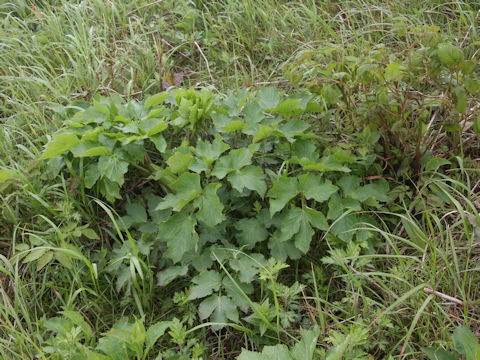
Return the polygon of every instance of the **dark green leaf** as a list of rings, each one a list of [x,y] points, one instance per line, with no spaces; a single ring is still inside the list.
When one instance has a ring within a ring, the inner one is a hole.
[[[476,360],[480,359],[480,345],[476,337],[469,329],[462,325],[459,325],[456,329],[453,336],[455,348],[459,353],[466,357],[466,360]]]
[[[198,210],[197,214],[196,212],[197,219],[203,222],[209,226],[213,227],[221,222],[225,219],[225,215],[222,213],[223,209],[223,205],[220,201],[216,193],[221,184],[217,183],[210,183],[204,190],[202,195],[201,195],[195,200],[194,205]]]
[[[127,214],[133,219],[134,223],[143,223],[147,221],[147,214],[144,206],[141,205],[137,203],[130,203],[126,205]]]
[[[261,168],[254,166],[248,166],[243,169],[235,171],[229,174],[227,178],[230,182],[235,190],[242,192],[244,188],[251,190],[257,191],[262,198],[266,191],[266,184],[264,180],[265,176]]]
[[[256,276],[260,271],[261,268],[266,265],[266,261],[263,255],[259,254],[250,254],[247,256],[240,254],[233,259],[229,262],[232,269],[238,272],[238,277],[241,282],[249,284],[254,280]]]
[[[84,180],[85,187],[89,189],[92,188],[97,181],[100,177],[101,176],[99,171],[98,170],[98,163],[94,163],[89,165],[86,172],[85,171]]]
[[[299,191],[298,182],[296,178],[280,177],[274,184],[272,188],[268,192],[268,196],[270,199],[270,211],[271,217],[277,212],[283,209],[288,202],[290,200],[297,195]]]
[[[266,87],[258,91],[257,95],[257,99],[258,103],[262,109],[266,110],[276,108],[280,102],[281,97],[279,92],[276,88],[270,87]]]
[[[168,250],[167,250],[166,255],[176,263],[180,261],[185,253],[192,250],[197,246],[198,236],[196,232],[195,233],[196,220],[183,211],[175,215],[170,217],[166,222],[161,224],[159,227],[158,237],[160,238],[167,239]]]
[[[183,173],[171,186],[172,190],[175,191],[175,194],[168,194],[161,203],[157,206],[156,210],[161,210],[173,207],[174,211],[180,211],[186,204],[195,199],[201,194],[202,190],[200,184],[200,177],[198,174],[188,173]]]
[[[158,276],[158,280],[157,284],[160,286],[164,286],[171,282],[173,280],[178,277],[184,276],[187,274],[188,270],[188,266],[183,265],[185,266],[172,266],[158,273],[157,278]]]
[[[323,202],[328,200],[333,194],[337,192],[338,188],[337,186],[333,185],[330,181],[321,179],[321,176],[309,173],[300,176],[300,185],[302,190],[304,194],[307,199],[313,199],[319,202]]]
[[[256,218],[248,219],[245,218],[240,220],[235,223],[235,227],[238,232],[236,236],[240,246],[244,246],[245,245],[249,248],[253,248],[256,243],[264,241],[268,236],[268,232],[265,228],[264,224]]]
[[[213,170],[211,174],[219,179],[223,179],[228,173],[238,170],[247,165],[250,165],[253,154],[256,151],[257,147],[251,147],[247,148],[243,148],[230,151],[230,153],[225,156],[223,156],[217,161]]]
[[[149,138],[154,144],[156,148],[160,153],[164,153],[167,147],[167,144],[163,136],[159,134],[154,136],[149,137]]]
[[[287,347],[283,344],[279,344],[274,346],[264,346],[262,353],[252,352],[243,348],[238,360],[294,360],[290,355]]]
[[[296,360],[312,360],[314,357],[315,350],[317,346],[317,341],[320,331],[318,327],[316,327],[310,330],[300,329],[301,341],[297,343],[291,352],[292,357]]]
[[[215,271],[209,270],[211,271],[206,271],[192,278],[192,281],[195,285],[191,289],[188,296],[189,300],[192,300],[205,297],[212,294],[214,291],[218,291],[220,287],[221,283],[221,277],[219,273]]]
[[[440,166],[447,165],[451,165],[451,162],[446,159],[438,157],[434,157],[427,162],[425,169],[426,171],[430,171],[437,170]]]
[[[100,174],[113,182],[114,182],[121,186],[124,182],[124,176],[128,170],[128,163],[119,157],[115,154],[109,156],[100,156],[98,163],[98,169]]]
[[[152,348],[158,339],[163,336],[163,335],[172,322],[169,321],[160,321],[150,326],[146,333],[145,342],[145,344],[147,348],[148,349]]]
[[[229,297],[223,296],[213,295],[203,301],[199,306],[199,316],[202,321],[210,317],[210,321],[219,324],[212,327],[217,330],[224,326],[220,324],[226,324],[229,319],[234,322],[238,322],[238,312],[235,305]]]
[[[199,141],[195,149],[194,147],[194,152],[199,156],[206,160],[207,165],[211,164],[220,157],[220,155],[229,149],[229,145],[222,141],[221,137],[217,135],[215,139],[212,143],[205,141]]]
[[[423,348],[423,350],[428,357],[429,360],[459,360],[455,356],[449,353],[442,349],[436,348]]]

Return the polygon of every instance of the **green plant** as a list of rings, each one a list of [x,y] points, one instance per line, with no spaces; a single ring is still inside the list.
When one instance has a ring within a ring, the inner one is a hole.
[[[453,339],[455,347],[456,352],[468,360],[474,360],[480,358],[480,344],[474,334],[467,328],[461,325],[457,327],[453,335]],[[424,348],[423,350],[426,354],[430,360],[438,359],[441,360],[449,360],[458,359],[458,357],[440,348]]]
[[[362,131],[366,141],[373,144],[379,140],[376,153],[382,153],[386,166],[392,167],[399,174],[418,175],[426,153],[433,148],[443,152],[461,153],[463,149],[462,134],[472,128],[466,123],[472,121],[476,132],[480,131],[476,114],[478,105],[477,95],[480,90],[480,79],[476,70],[478,64],[474,58],[466,59],[463,50],[444,39],[438,26],[420,26],[411,28],[399,20],[391,26],[398,37],[407,41],[406,48],[400,53],[391,53],[390,48],[383,43],[372,44],[367,51],[359,51],[356,45],[343,46],[324,44],[317,49],[302,52],[283,69],[294,82],[301,81],[313,92],[321,96],[324,111],[323,118],[335,117],[340,120],[333,124],[333,129],[353,135],[358,130]]]
[[[342,247],[354,241],[372,249],[376,240],[373,233],[366,231],[350,232],[350,228],[358,222],[376,222],[371,216],[352,213],[366,208],[380,209],[388,201],[389,183],[384,179],[370,181],[365,179],[378,169],[370,153],[359,154],[337,147],[330,148],[321,146],[315,134],[307,131],[310,126],[305,120],[319,107],[306,92],[285,96],[273,88],[266,88],[255,93],[239,92],[213,104],[210,93],[179,90],[172,93],[164,92],[149,98],[143,104],[135,100],[123,105],[118,98],[94,100],[93,106],[74,112],[46,146],[42,158],[62,165],[67,176],[79,177],[82,195],[95,188],[111,202],[124,196],[126,182],[134,193],[140,184],[150,183],[131,200],[126,199],[126,215],[117,223],[108,209],[99,203],[110,216],[120,239],[124,238],[121,232],[126,232],[126,241],[117,244],[111,256],[109,270],[117,276],[117,291],[134,285],[137,294],[148,294],[131,274],[137,273],[142,281],[149,266],[160,266],[159,283],[164,285],[193,268],[198,275],[193,276],[189,300],[205,298],[199,307],[200,320],[210,318],[221,327],[228,320],[239,322],[238,307],[246,311],[238,292],[228,282],[242,282],[244,295],[252,293],[251,282],[257,279],[267,264],[264,256],[282,261],[298,258],[312,247],[326,248],[319,240],[322,233],[327,234],[332,245]],[[234,276],[225,277],[218,272],[214,261],[226,265]],[[277,334],[279,330],[279,308],[276,302]],[[275,296],[275,279],[271,278],[272,292]],[[211,119],[197,120],[211,112]],[[270,315],[263,314],[261,322],[267,319]],[[206,101],[208,110],[202,110]],[[250,252],[243,255],[239,250]]]
[[[173,354],[168,350],[164,351],[156,349],[156,342],[164,341],[164,334],[168,333],[172,343],[176,345],[182,349],[175,351],[175,356],[190,356],[195,359],[201,357],[203,350],[201,344],[189,341],[185,344],[188,331],[178,319],[157,322],[146,329],[142,321],[137,320],[132,323],[125,318],[121,319],[98,340],[93,336],[91,327],[84,319],[80,313],[73,311],[62,311],[59,317],[50,318],[41,322],[41,327],[49,332],[42,345],[42,352],[51,359],[92,359],[101,360],[140,359],[159,358],[170,358]],[[153,355],[154,351],[158,355]]]

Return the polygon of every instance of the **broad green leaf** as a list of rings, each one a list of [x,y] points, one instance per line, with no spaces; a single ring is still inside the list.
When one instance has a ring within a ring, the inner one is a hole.
[[[37,264],[37,269],[35,270],[39,271],[51,261],[54,255],[55,254],[51,251],[49,251],[45,253],[38,259]]]
[[[469,329],[462,325],[459,325],[456,329],[453,335],[454,342],[456,350],[462,355],[466,357],[466,360],[476,360],[480,359],[480,343],[476,337]]]
[[[280,232],[276,233],[269,239],[268,246],[271,254],[276,260],[280,261],[285,262],[287,258],[294,260],[299,259],[302,254],[300,250],[295,246],[293,242],[289,241],[281,241],[280,236]]]
[[[254,280],[256,276],[260,271],[263,266],[268,265],[263,255],[259,254],[250,254],[247,256],[240,254],[233,259],[231,259],[229,263],[232,269],[238,272],[238,278],[241,282],[249,284]]]
[[[213,295],[203,301],[199,306],[199,316],[202,321],[210,317],[210,321],[216,323],[221,324],[225,324],[229,320],[234,322],[238,322],[238,312],[235,304],[228,297],[224,296]],[[217,330],[223,327],[222,325],[214,325],[213,328]]]
[[[86,172],[85,171],[84,179],[85,187],[89,189],[92,188],[97,181],[100,177],[101,176],[99,171],[98,170],[98,163],[94,163],[89,165]]]
[[[256,143],[264,139],[265,138],[275,130],[271,127],[260,124],[257,132],[252,141],[254,143]]]
[[[145,106],[148,107],[152,107],[156,106],[160,104],[170,96],[171,94],[167,92],[162,92],[151,96],[145,100]]]
[[[314,233],[314,231],[309,223],[306,219],[305,217],[302,217],[300,225],[300,228],[298,232],[294,237],[294,242],[296,247],[303,253],[307,253],[310,247],[310,244],[312,240]]]
[[[323,180],[321,176],[309,173],[300,176],[300,186],[304,194],[307,199],[314,199],[315,201],[322,202],[327,201],[332,195],[338,191],[338,187],[334,185],[328,180]]]
[[[133,326],[132,333],[132,337],[133,343],[140,345],[142,348],[145,341],[146,335],[146,331],[144,326],[142,322],[141,321],[137,319],[134,324]]]
[[[225,288],[226,293],[230,298],[235,300],[235,305],[245,313],[248,313],[250,310],[250,303],[245,299],[244,294],[249,295],[253,293],[254,289],[252,283],[244,283],[240,281],[233,276],[231,280],[227,275],[222,279],[222,283],[224,290]],[[240,292],[239,287],[241,290]]]
[[[356,232],[355,228],[358,222],[357,218],[355,214],[348,214],[340,218],[335,221],[331,228],[331,233],[336,236],[343,241],[347,243],[351,241],[353,237]]]
[[[333,194],[330,199],[328,203],[328,209],[327,218],[331,220],[334,220],[338,218],[344,212],[344,208],[342,205],[340,197],[338,194]]]
[[[89,149],[84,152],[83,153],[82,155],[86,157],[93,156],[110,155],[111,153],[111,152],[107,147],[103,146],[98,146]]]
[[[338,181],[338,185],[342,188],[344,193],[344,197],[350,197],[361,202],[364,202],[371,198],[380,201],[385,202],[389,201],[388,193],[389,189],[388,183],[385,179],[381,179],[370,183],[360,187],[360,178],[356,176],[344,176]]]
[[[149,118],[142,120],[139,126],[148,136],[152,136],[157,134],[165,130],[168,126],[166,122],[157,118]]]
[[[198,174],[200,174],[203,172],[207,172],[208,170],[209,169],[205,159],[198,157],[194,157],[191,163],[189,164],[188,169]]]
[[[126,210],[128,215],[133,219],[134,223],[138,224],[139,223],[143,223],[147,221],[147,215],[145,207],[138,203],[130,203],[126,205]]]
[[[464,58],[462,50],[455,46],[447,43],[443,43],[438,45],[437,53],[442,63],[451,66],[457,65],[464,60]]]
[[[154,136],[149,137],[149,138],[154,144],[156,148],[160,153],[164,153],[167,147],[167,144],[163,136],[159,134]]]
[[[259,123],[265,116],[263,111],[258,102],[254,101],[249,103],[245,106],[244,111],[245,120],[248,122]]]
[[[279,344],[274,346],[264,346],[262,353],[253,352],[245,349],[243,349],[237,360],[294,360],[290,355],[287,347],[283,344]]]
[[[306,221],[304,212],[301,208],[296,207],[289,210],[282,224],[281,231],[281,235],[280,240],[285,241],[292,239],[295,234],[297,234],[300,229],[301,223]]]
[[[221,137],[217,135],[214,141],[211,143],[207,141],[199,141],[196,146],[193,150],[195,154],[205,159],[208,166],[212,164],[216,160],[226,151],[230,148],[229,145],[224,142]]]
[[[317,346],[317,341],[320,331],[318,327],[316,327],[310,330],[300,329],[301,339],[295,346],[291,351],[292,357],[296,360],[312,360],[314,357],[314,353]]]
[[[304,112],[304,108],[301,101],[298,99],[287,99],[278,104],[278,105],[272,112],[278,113],[282,115],[287,119],[288,119],[293,115],[298,115]]]
[[[222,156],[216,163],[214,168],[211,174],[219,179],[223,179],[226,175],[247,165],[250,165],[253,154],[256,151],[257,147],[251,147],[247,148],[236,149],[231,151],[226,156]]]
[[[191,154],[187,153],[186,154],[179,151],[177,151],[165,162],[168,164],[169,168],[170,171],[175,174],[183,172],[187,170],[189,165],[193,159],[193,157]]]
[[[244,188],[251,190],[257,191],[262,198],[265,194],[266,190],[265,176],[261,168],[256,166],[248,166],[244,168],[230,173],[227,178],[230,182],[235,190],[242,192]]]
[[[75,146],[79,143],[79,139],[75,134],[69,133],[60,134],[54,135],[51,141],[47,144],[45,149],[40,159],[46,159],[58,156],[63,154]]]
[[[224,207],[219,198],[216,192],[222,185],[218,183],[210,183],[204,190],[202,195],[201,195],[195,200],[194,205],[199,210],[196,214],[197,219],[201,221],[211,227],[213,227],[221,222],[225,220],[225,216],[222,212]]]
[[[257,243],[265,240],[268,236],[268,232],[266,229],[264,224],[259,220],[255,218],[247,219],[249,218],[243,218],[235,223],[235,229],[239,232],[236,234],[236,238],[240,246],[247,246],[247,248],[253,248]]]
[[[160,286],[164,286],[166,285],[176,278],[181,276],[185,276],[187,274],[188,270],[188,266],[183,265],[185,266],[171,266],[164,270],[159,272],[157,275],[158,280],[157,284]]]
[[[99,350],[110,357],[110,359],[115,360],[121,360],[128,359],[129,355],[127,352],[127,347],[123,345],[122,341],[112,336],[107,336],[100,338],[97,345],[96,350]]]
[[[305,131],[311,126],[306,123],[298,119],[292,119],[278,127],[279,128],[273,132],[279,136],[284,136],[289,142],[293,142],[296,135],[304,135]]]
[[[425,167],[426,172],[436,170],[440,167],[444,165],[451,165],[451,162],[446,159],[438,157],[434,157],[428,161]]]
[[[82,235],[91,240],[98,240],[100,239],[98,235],[93,229],[89,228],[83,228],[81,231]]]
[[[186,252],[193,250],[197,246],[198,240],[198,234],[195,232],[196,220],[184,212],[179,212],[169,218],[166,222],[161,224],[159,227],[158,237],[160,238],[167,239],[168,250],[167,250],[166,254],[174,263],[178,263]]]
[[[98,170],[100,174],[113,182],[117,183],[120,187],[124,182],[124,176],[128,170],[128,163],[120,158],[115,154],[109,156],[100,156],[98,163]]]
[[[85,157],[84,153],[93,148],[99,147],[97,146],[100,145],[96,142],[88,141],[82,141],[75,146],[68,150],[75,156],[73,157]]]
[[[281,98],[279,91],[275,88],[271,87],[265,87],[258,91],[257,96],[257,100],[260,107],[264,110],[273,109],[277,107],[280,102]]]
[[[397,63],[393,62],[386,67],[385,72],[385,79],[388,81],[400,81],[405,73],[401,70],[401,65]]]
[[[39,248],[35,248],[30,251],[29,252],[27,256],[21,260],[25,263],[27,263],[32,262],[38,259],[45,254],[48,250],[47,248],[43,247]]]
[[[229,133],[237,131],[242,129],[245,127],[245,123],[240,120],[233,120],[223,127],[222,130],[223,131],[227,133]]]
[[[326,219],[323,213],[320,212],[314,209],[308,208],[310,207],[305,207],[304,209],[305,215],[309,223],[314,227],[320,230],[327,231],[329,227]]]
[[[459,360],[455,356],[450,353],[449,353],[442,349],[438,348],[423,348],[422,350],[424,351],[427,356],[429,360]]]
[[[299,190],[298,182],[296,178],[286,177],[280,177],[274,184],[267,194],[270,199],[270,212],[271,216],[283,209],[288,202],[290,200],[298,194]]]
[[[219,131],[231,121],[231,117],[228,116],[222,113],[212,112],[211,116],[212,118],[213,123],[216,130]]]
[[[302,139],[297,139],[293,145],[293,149],[292,156],[302,160],[304,158],[314,162],[318,160],[317,147],[316,141],[312,140]]]
[[[171,323],[170,321],[159,321],[149,327],[146,333],[145,340],[145,344],[147,349],[149,349],[153,347],[159,338],[163,336],[166,330],[167,330]]]
[[[192,282],[195,284],[190,290],[188,297],[189,300],[192,300],[205,297],[212,294],[214,291],[218,291],[220,287],[221,283],[221,277],[219,273],[215,271],[211,270],[210,271],[206,271],[192,278]]]
[[[195,199],[201,194],[202,190],[200,184],[200,177],[198,174],[188,173],[184,173],[170,186],[175,193],[176,194],[168,194],[160,204],[156,208],[156,210],[162,210],[170,208],[173,208],[174,211],[179,211],[187,204],[191,201]]]
[[[296,247],[305,254],[308,251],[314,232],[312,225],[322,230],[328,230],[328,225],[326,219],[320,212],[306,207],[304,209],[296,207],[289,210],[282,224],[281,231],[280,240],[285,241],[289,240],[293,238]]]

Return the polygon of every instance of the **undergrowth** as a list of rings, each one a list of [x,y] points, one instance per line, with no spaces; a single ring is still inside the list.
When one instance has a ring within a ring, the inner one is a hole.
[[[404,359],[479,359],[479,273],[478,269],[480,233],[478,155],[479,112],[478,25],[480,6],[478,2],[276,1],[67,1],[46,0],[7,2],[0,4],[0,83],[2,87],[0,106],[0,194],[2,205],[0,248],[0,355],[6,359]]]

